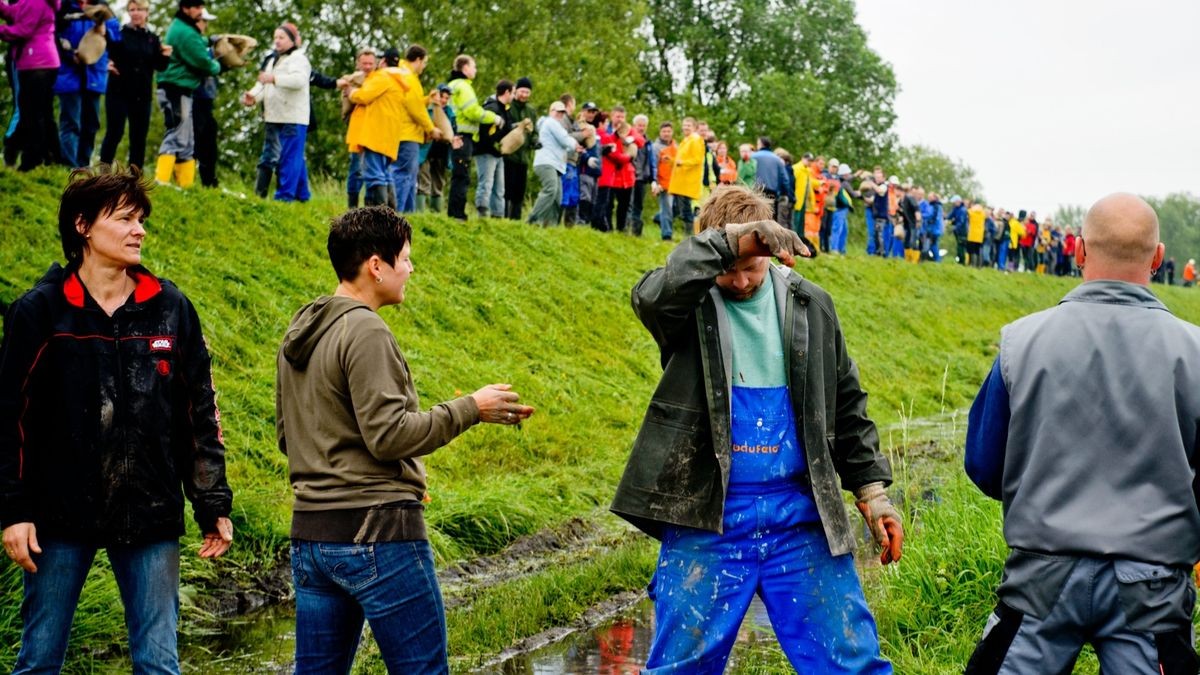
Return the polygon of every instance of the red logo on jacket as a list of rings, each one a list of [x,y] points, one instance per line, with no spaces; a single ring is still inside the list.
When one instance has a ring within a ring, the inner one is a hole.
[[[159,374],[164,377],[169,375],[171,371],[171,367],[169,361],[162,359],[156,363],[156,369]]]

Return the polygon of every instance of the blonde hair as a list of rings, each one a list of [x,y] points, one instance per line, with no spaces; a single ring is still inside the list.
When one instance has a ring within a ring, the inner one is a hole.
[[[715,188],[700,210],[696,223],[698,231],[709,229],[719,229],[730,223],[745,223],[773,219],[774,211],[773,205],[761,192],[738,185],[723,185]]]
[[[150,8],[149,4],[149,0],[128,0],[126,7],[127,10],[132,7],[137,7],[148,11]]]

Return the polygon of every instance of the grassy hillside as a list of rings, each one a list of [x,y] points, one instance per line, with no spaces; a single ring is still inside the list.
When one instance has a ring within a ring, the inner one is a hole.
[[[654,239],[600,234],[584,228],[546,230],[508,221],[458,223],[440,216],[414,216],[413,274],[404,306],[382,310],[411,366],[425,407],[492,382],[509,382],[539,411],[523,428],[477,427],[429,459],[431,535],[441,563],[497,552],[515,538],[578,516],[593,517],[608,502],[658,373],[656,348],[628,309],[628,291],[644,271],[662,263],[670,247]],[[203,614],[190,603],[216,575],[252,573],[277,560],[286,543],[290,502],[285,460],[274,447],[274,355],[281,335],[296,308],[335,286],[324,251],[326,224],[340,210],[342,197],[333,189],[307,205],[281,204],[201,189],[184,192],[165,187],[155,192],[144,261],[151,270],[176,282],[198,307],[212,354],[235,497],[237,541],[229,557],[213,566],[193,559],[198,537],[189,537],[185,566],[185,631],[204,628]],[[889,423],[967,406],[995,354],[998,328],[1015,317],[1053,305],[1074,283],[933,264],[917,266],[853,256],[801,262],[799,271],[833,292],[852,354],[858,359],[876,420]],[[55,170],[26,176],[0,169],[0,303],[7,306],[61,256],[54,217],[65,175]],[[105,658],[124,632],[115,590],[103,569],[98,569],[77,619],[72,654],[82,671],[91,657]],[[18,636],[19,578],[10,564],[0,574],[0,669],[9,667]],[[1156,289],[1171,308],[1192,321],[1200,320],[1200,295],[1181,289]],[[450,646],[458,654],[478,653],[539,628],[530,626]],[[648,561],[643,551],[624,558]]]

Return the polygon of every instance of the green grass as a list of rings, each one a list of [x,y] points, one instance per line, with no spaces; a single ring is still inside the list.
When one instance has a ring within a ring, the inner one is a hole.
[[[478,427],[429,458],[429,530],[440,563],[498,551],[515,538],[577,516],[587,516],[608,503],[659,371],[657,350],[628,308],[628,291],[644,271],[661,264],[670,248],[654,239],[599,234],[584,228],[545,230],[507,221],[459,222],[432,215],[414,216],[413,274],[404,306],[382,310],[408,360],[425,407],[493,382],[510,382],[539,412],[520,428]],[[294,310],[335,285],[323,248],[328,220],[342,209],[342,194],[330,183],[307,206],[241,199],[211,190],[156,189],[144,259],[150,270],[175,281],[197,306],[213,356],[235,502],[236,543],[228,559],[212,564],[195,559],[198,537],[193,530],[185,541],[184,581],[201,604],[185,612],[184,633],[193,637],[214,627],[201,608],[208,581],[218,575],[250,575],[276,561],[286,547],[290,504],[285,458],[276,451],[274,428],[274,356],[281,336]],[[1055,304],[1074,282],[940,265],[911,265],[853,255],[800,263],[800,271],[832,292],[878,422],[889,423],[967,406],[995,354],[999,327],[1014,318]],[[53,169],[22,175],[0,169],[0,220],[6,224],[0,243],[0,304],[10,303],[61,256],[54,216],[66,175]],[[89,671],[89,658],[120,654],[124,631],[114,585],[98,565],[76,620],[69,672]],[[0,571],[0,668],[9,668],[18,638],[19,578],[11,565]],[[515,626],[505,640],[572,613],[596,593],[580,584],[563,586],[567,611]],[[1155,290],[1185,319],[1200,320],[1200,294],[1176,288]],[[454,654],[478,654],[502,642],[455,628],[450,646]],[[485,624],[497,606],[485,603],[473,610]],[[622,575],[626,588],[645,585],[650,565],[640,579]]]

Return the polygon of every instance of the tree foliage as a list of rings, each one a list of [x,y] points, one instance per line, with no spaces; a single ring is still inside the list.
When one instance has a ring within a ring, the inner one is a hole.
[[[911,180],[913,184],[938,193],[946,202],[952,196],[957,195],[973,201],[985,202],[982,186],[976,177],[974,170],[963,162],[927,146],[919,145],[903,146],[897,151],[893,168],[889,170],[903,181]]]
[[[1166,246],[1168,257],[1173,257],[1180,262],[1179,269],[1182,270],[1182,262],[1190,258],[1200,258],[1200,197],[1190,193],[1173,193],[1163,197],[1144,197],[1157,213],[1160,226],[1160,239]]]
[[[730,122],[746,122],[750,128],[766,125],[757,120],[770,118],[784,122],[770,133],[783,145],[872,161],[884,158],[893,147],[894,99],[897,85],[891,67],[868,47],[865,33],[856,22],[853,0],[648,0],[647,24],[648,46],[641,56],[643,77],[642,92],[645,101],[680,111],[690,106],[708,107]]]

